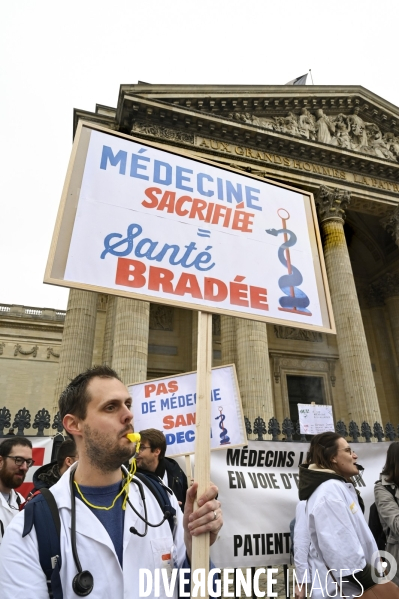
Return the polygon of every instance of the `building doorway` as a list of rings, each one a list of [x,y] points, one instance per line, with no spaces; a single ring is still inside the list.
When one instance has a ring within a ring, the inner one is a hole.
[[[324,390],[323,377],[311,376],[287,375],[287,385],[289,402],[290,418],[295,424],[298,420],[298,403],[309,404],[313,402],[317,404],[325,404],[325,394]]]

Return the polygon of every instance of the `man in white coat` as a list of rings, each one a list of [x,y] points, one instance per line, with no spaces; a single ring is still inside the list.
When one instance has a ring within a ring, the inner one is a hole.
[[[193,511],[197,488],[196,483],[188,490],[184,516],[179,508],[176,498],[171,495],[171,504],[176,512],[176,524],[172,533],[168,520],[163,521],[163,513],[155,496],[145,485],[140,486],[122,474],[121,465],[129,460],[135,452],[135,447],[125,436],[133,431],[131,406],[132,400],[126,387],[110,367],[100,366],[88,370],[75,378],[61,395],[59,406],[65,430],[74,438],[80,459],[71,467],[51,489],[57,504],[61,521],[61,559],[60,578],[64,599],[74,599],[85,594],[81,593],[76,578],[78,571],[87,571],[86,582],[92,577],[93,589],[87,593],[94,599],[137,599],[143,595],[143,572],[160,573],[160,597],[178,596],[178,583],[173,595],[167,593],[163,581],[172,582],[178,568],[186,567],[190,562],[193,537],[209,531],[211,544],[215,541],[222,524],[222,515],[215,486],[210,486],[202,497],[198,498],[198,508]],[[8,528],[0,553],[0,582],[2,599],[49,599],[46,578],[40,565],[35,527],[23,538],[24,516],[22,512]],[[148,596],[155,596],[155,588]]]
[[[20,507],[25,501],[22,495],[15,490],[21,486],[25,479],[29,467],[33,465],[32,454],[32,445],[30,441],[23,437],[15,436],[4,440],[0,445],[0,545],[5,534],[5,530],[19,511]]]

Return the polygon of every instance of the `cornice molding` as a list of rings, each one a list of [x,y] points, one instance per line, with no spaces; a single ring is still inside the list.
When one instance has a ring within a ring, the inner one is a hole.
[[[225,143],[238,144],[266,151],[277,152],[300,159],[352,171],[362,176],[380,177],[397,182],[399,181],[399,163],[388,159],[321,142],[296,135],[261,127],[250,122],[241,122],[222,114],[214,113],[200,113],[184,107],[172,105],[139,97],[126,96],[121,114],[120,131],[132,135],[137,127],[159,127],[166,131],[174,131],[176,137],[178,130],[183,137],[190,134],[218,140]],[[173,144],[173,135],[169,134],[170,140]]]

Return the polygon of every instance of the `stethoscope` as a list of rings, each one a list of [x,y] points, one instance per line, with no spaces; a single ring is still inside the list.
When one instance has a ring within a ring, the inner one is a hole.
[[[73,558],[78,572],[72,582],[72,587],[75,594],[81,597],[87,596],[92,592],[94,585],[94,580],[92,574],[87,570],[83,570],[78,556],[76,542],[76,500],[73,483],[74,475],[74,469],[70,475],[71,514],[71,541]],[[144,509],[144,517],[137,511],[130,501],[129,497],[127,497],[127,502],[136,515],[145,523],[145,528],[144,533],[139,533],[135,527],[130,527],[129,531],[134,534],[140,537],[145,537],[148,532],[148,527],[159,527],[171,516],[171,512],[165,510],[163,519],[157,524],[150,523],[147,519],[147,509],[144,489],[142,482],[131,476],[126,467],[122,465],[122,472],[127,476],[138,486]]]

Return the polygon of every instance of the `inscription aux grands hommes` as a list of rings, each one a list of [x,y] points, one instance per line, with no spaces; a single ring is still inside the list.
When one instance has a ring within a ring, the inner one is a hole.
[[[318,174],[338,179],[342,181],[352,182],[382,190],[399,193],[399,183],[383,180],[367,175],[359,175],[341,170],[337,168],[318,165],[310,162],[291,158],[257,149],[247,147],[200,136],[195,136],[195,144],[196,146],[213,150],[236,156],[248,158],[264,163],[291,168],[305,172]]]

